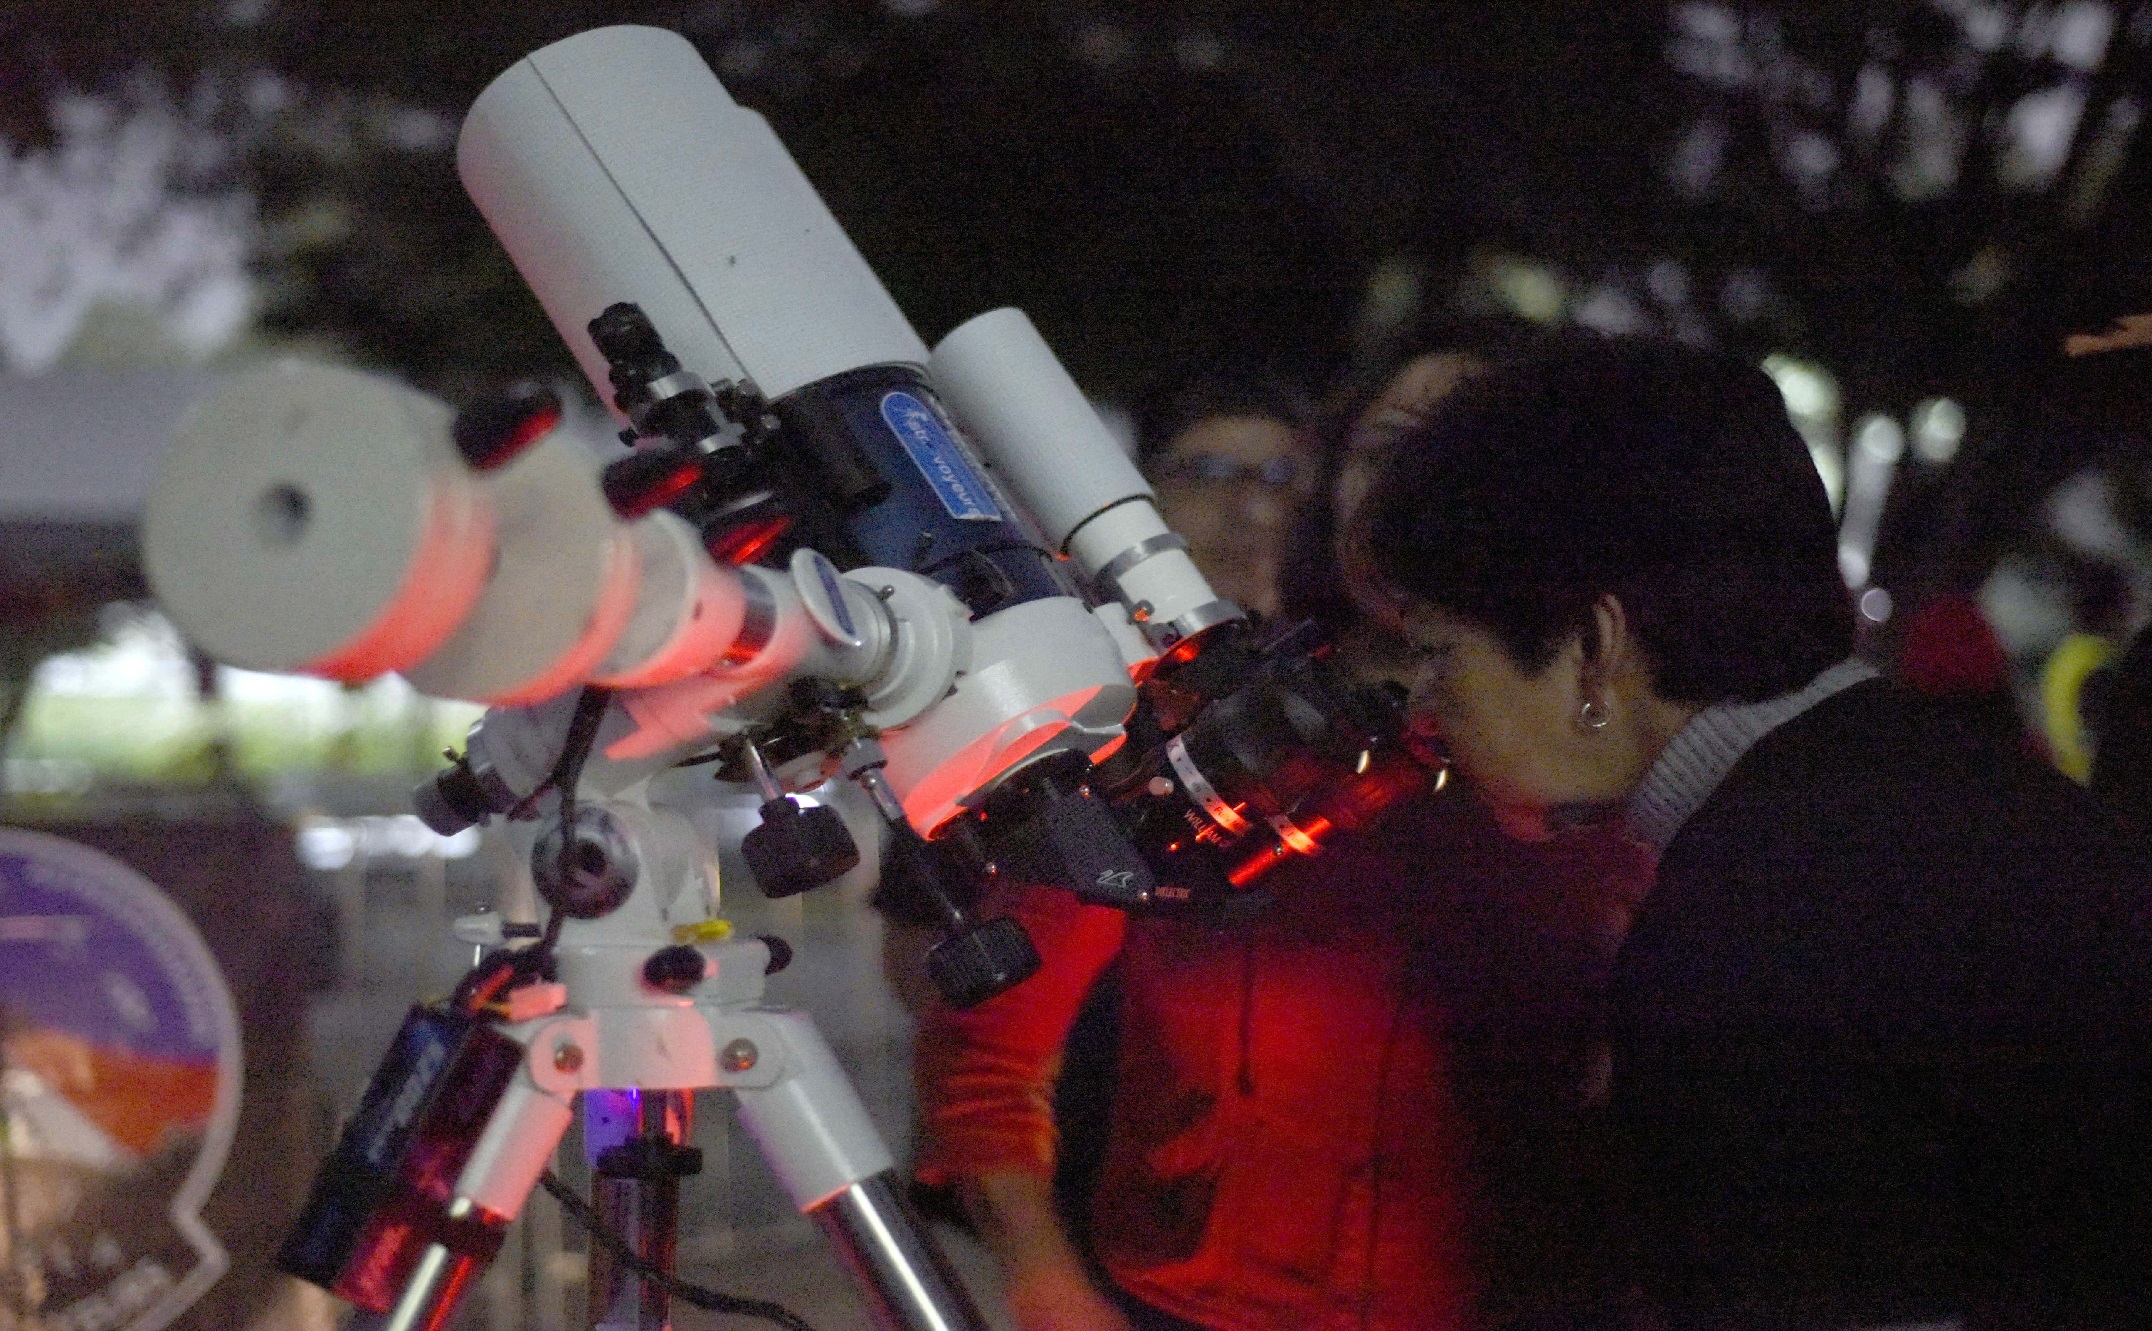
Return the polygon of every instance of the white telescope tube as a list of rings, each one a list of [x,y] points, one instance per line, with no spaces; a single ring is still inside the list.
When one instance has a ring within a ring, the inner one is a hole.
[[[437,651],[469,616],[487,586],[499,521],[494,489],[470,472],[452,446],[447,406],[393,382],[343,369],[283,362],[237,376],[193,410],[160,468],[145,509],[142,540],[147,576],[167,610],[199,648],[221,661],[255,670],[307,673],[351,683],[409,667]]]
[[[639,305],[684,367],[711,380],[749,378],[770,400],[830,375],[872,364],[925,364],[925,347],[763,118],[735,103],[686,38],[660,28],[617,26],[589,31],[538,50],[497,78],[474,103],[458,139],[458,169],[467,190],[606,404],[613,400],[607,364],[588,334],[587,323],[615,301]]]
[[[612,26],[544,47],[495,80],[473,105],[458,141],[458,167],[466,188],[603,398],[612,398],[609,368],[588,334],[588,321],[616,302],[638,305],[684,368],[711,381],[748,379],[771,402],[866,366],[926,366],[927,350],[763,118],[737,105],[686,39],[660,29]],[[1122,651],[1109,630],[1073,597],[1045,597],[987,614],[976,627],[991,646],[909,725],[887,720],[888,776],[916,827],[927,832],[963,810],[965,799],[1038,755],[1071,746],[1092,755],[1114,743],[1136,698]],[[649,737],[706,727],[706,685],[690,679],[631,699]],[[922,476],[932,481],[929,463],[904,442]]]
[[[935,349],[929,363],[930,377],[997,477],[1038,519],[1049,541],[1076,561],[1100,592],[1120,601],[1154,644],[1166,647],[1222,622],[1245,617],[1242,609],[1217,597],[1155,508],[1155,493],[1106,429],[1089,402],[1024,313],[1005,307],[977,316],[956,328]]]

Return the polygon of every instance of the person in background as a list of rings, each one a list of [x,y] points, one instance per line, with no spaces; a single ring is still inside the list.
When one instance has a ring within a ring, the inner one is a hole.
[[[1524,838],[1607,819],[1659,853],[1656,877],[1618,948],[1605,999],[1605,1273],[1574,1321],[1657,1326],[1857,1327],[1919,1323],[2080,1328],[2147,1325],[2152,1141],[2152,890],[2085,792],[2017,751],[1947,723],[1856,660],[1828,500],[1772,383],[1753,367],[1677,346],[1578,337],[1477,375],[1390,448],[1354,526],[1351,561],[1421,657],[1413,708],[1507,829]]]
[[[1372,478],[1372,467],[1392,438],[1422,420],[1456,386],[1488,364],[1486,350],[1434,338],[1397,349],[1393,366],[1330,409],[1333,420],[1319,432],[1335,444],[1324,453],[1325,472],[1318,499],[1303,506],[1289,540],[1295,549],[1334,552]],[[1383,622],[1361,614],[1334,557],[1290,559],[1285,567],[1278,595],[1288,615],[1318,621],[1358,671],[1375,678],[1399,677],[1403,640]]]
[[[1189,553],[1219,595],[1266,619],[1279,613],[1280,572],[1291,556],[1287,538],[1294,517],[1317,495],[1323,469],[1322,451],[1303,425],[1308,412],[1303,394],[1274,374],[1253,370],[1232,374],[1212,374],[1146,394],[1135,414],[1137,461],[1156,491],[1158,508],[1170,527],[1189,543]]]
[[[915,1171],[924,1183],[957,1191],[1003,1265],[1011,1308],[1023,1329],[1423,1330],[1473,1325],[1492,1282],[1474,1244],[1489,1227],[1487,1197],[1475,1184],[1475,1107],[1551,1104],[1574,1079],[1580,993],[1598,959],[1568,903],[1577,864],[1523,853],[1467,802],[1438,798],[1410,802],[1373,834],[1336,843],[1265,878],[1275,903],[1255,916],[1190,919],[1109,911],[1048,887],[1016,887],[994,906],[1021,919],[1045,960],[1038,976],[967,1013],[929,1007],[915,1049],[923,1125]],[[1276,571],[1294,558],[1281,544],[1294,504],[1325,503],[1315,445],[1281,409],[1204,390],[1144,414],[1146,459],[1165,515],[1221,590],[1260,610],[1277,605]],[[1105,974],[1117,999],[1111,1077],[1089,1098],[1056,1093],[1056,1072],[1088,990]],[[1071,1146],[1104,1130],[1095,1183],[1057,1214],[1051,1181]],[[1501,1241],[1555,1232],[1546,1215],[1508,1221]],[[1459,1083],[1463,1064],[1486,1071],[1487,1094]]]
[[[2014,694],[2009,655],[1974,595],[1964,592],[1948,592],[1926,599],[1906,615],[1893,660],[1892,678],[1913,694],[1933,702],[1938,710],[1967,726],[1984,731],[1987,740],[2046,760],[2040,742],[2025,726]]]

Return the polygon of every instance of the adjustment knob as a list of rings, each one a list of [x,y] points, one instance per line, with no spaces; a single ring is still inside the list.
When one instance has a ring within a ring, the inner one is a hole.
[[[1040,968],[1040,958],[1030,938],[1015,919],[1004,916],[948,938],[930,949],[927,955],[928,972],[940,993],[953,1007],[968,1009],[1026,980]]]
[[[470,404],[456,416],[451,430],[454,443],[467,464],[477,471],[490,471],[508,463],[559,425],[564,411],[557,395],[543,384],[525,381]]]
[[[702,982],[708,975],[708,959],[695,947],[684,945],[673,945],[661,949],[647,958],[642,969],[643,981],[655,990],[676,995],[684,994]]]
[[[601,489],[610,507],[622,520],[631,521],[677,500],[693,489],[704,473],[702,459],[691,450],[675,445],[660,443],[642,447],[605,465],[601,473]]]
[[[803,807],[789,797],[777,796],[760,805],[761,824],[744,836],[741,849],[765,896],[775,899],[791,896],[822,885],[857,866],[860,861],[858,848],[835,810],[825,806]]]
[[[417,816],[432,830],[443,837],[452,836],[472,826],[485,823],[497,810],[486,788],[465,756],[456,758],[450,767],[413,790],[412,803]]]
[[[608,307],[586,325],[595,346],[615,365],[625,364],[646,376],[654,377],[677,370],[679,362],[667,351],[659,334],[645,313],[631,302],[618,302]]]

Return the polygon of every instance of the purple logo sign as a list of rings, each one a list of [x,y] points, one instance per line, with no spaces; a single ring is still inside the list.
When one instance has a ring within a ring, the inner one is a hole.
[[[59,1331],[155,1331],[187,1309],[225,1269],[226,1254],[199,1217],[229,1151],[239,1109],[240,1035],[232,996],[199,933],[159,890],[131,868],[85,847],[43,834],[0,828],[0,1187],[7,1195],[0,1228],[0,1303],[18,1323]]]

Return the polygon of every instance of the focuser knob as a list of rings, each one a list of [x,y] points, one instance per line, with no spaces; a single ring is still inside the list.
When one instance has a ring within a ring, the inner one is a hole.
[[[958,1009],[970,1008],[1019,984],[1036,972],[1042,962],[1031,940],[1016,919],[1004,915],[947,938],[928,951],[927,959],[929,974],[944,999]]]
[[[804,807],[788,796],[778,796],[760,805],[761,824],[743,837],[742,852],[763,893],[772,900],[795,895],[825,884],[860,864],[860,853],[837,811],[826,806]]]
[[[632,379],[647,383],[679,369],[681,364],[666,348],[659,333],[646,314],[632,302],[618,302],[608,307],[586,325],[593,342],[610,364],[615,387],[624,387],[623,379]]]
[[[480,472],[493,470],[508,463],[559,425],[563,416],[562,402],[550,387],[531,381],[522,381],[473,402],[456,415],[451,432],[456,447],[468,465]]]

